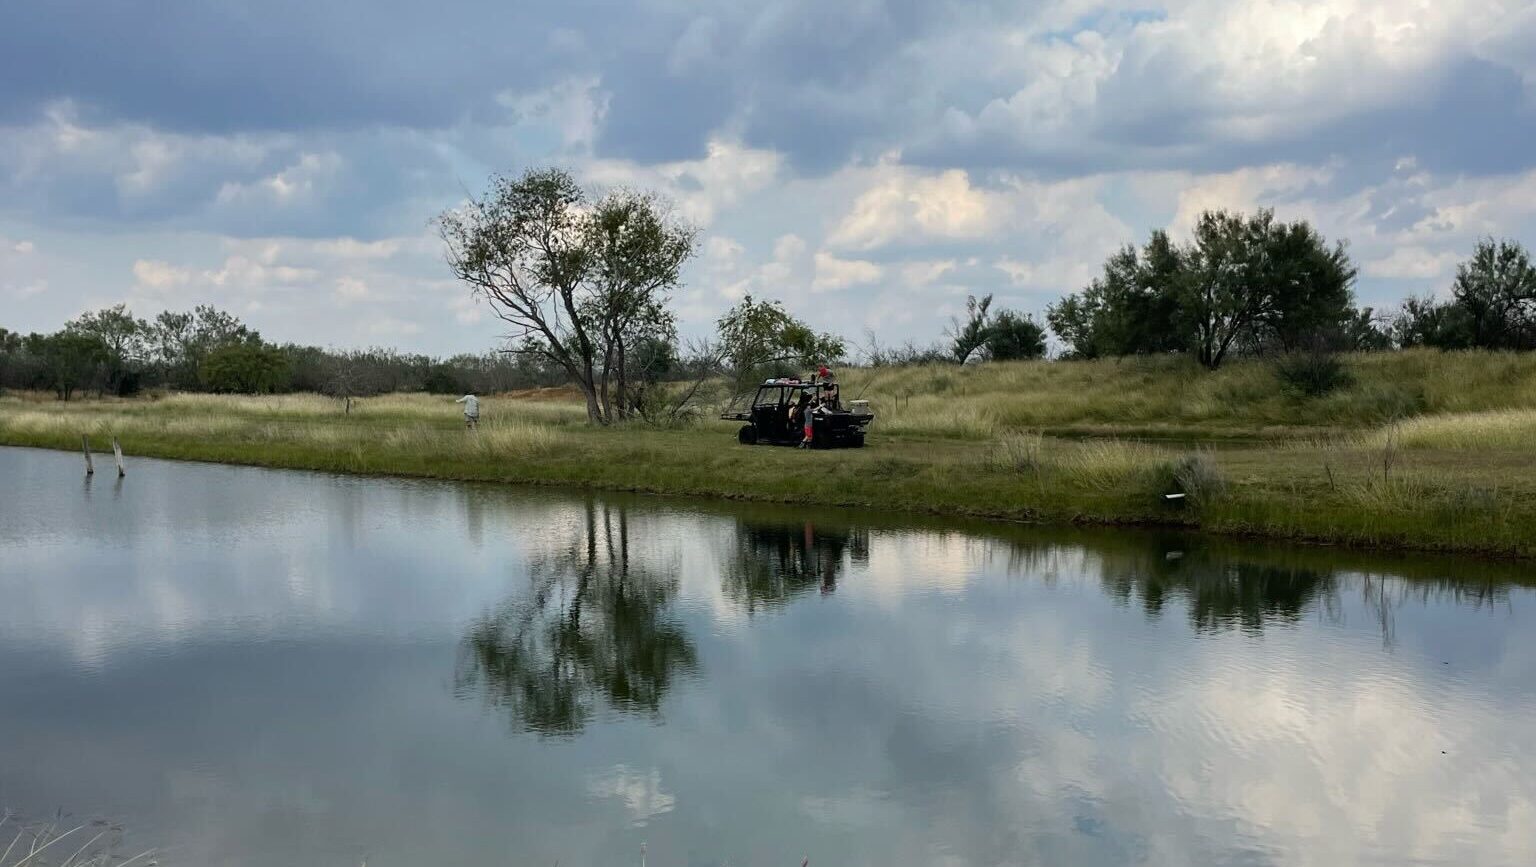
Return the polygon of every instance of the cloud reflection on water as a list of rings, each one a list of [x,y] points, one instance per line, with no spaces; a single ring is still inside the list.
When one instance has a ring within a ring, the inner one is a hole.
[[[140,462],[117,500],[54,487],[70,456],[0,449],[0,472],[30,507],[0,511],[0,690],[13,699],[0,714],[0,796],[111,814],[210,863],[353,863],[366,851],[404,861],[624,863],[646,839],[654,862],[781,864],[810,853],[818,863],[959,864],[1405,863],[1518,864],[1536,859],[1536,635],[1524,621],[1532,596],[1517,567],[1248,545],[1175,536],[947,526],[920,528],[813,513]]]

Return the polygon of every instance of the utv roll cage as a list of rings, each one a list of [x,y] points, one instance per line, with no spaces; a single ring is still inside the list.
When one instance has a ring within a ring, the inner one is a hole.
[[[749,404],[726,411],[721,419],[745,422],[738,432],[738,441],[746,445],[761,444],[794,445],[803,442],[805,419],[810,418],[812,433],[809,445],[816,448],[863,447],[869,426],[874,419],[866,401],[854,400],[844,407],[837,382],[812,379],[786,378],[768,379],[758,386]]]

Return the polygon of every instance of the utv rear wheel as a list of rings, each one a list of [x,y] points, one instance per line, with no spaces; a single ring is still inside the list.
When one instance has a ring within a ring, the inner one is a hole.
[[[754,425],[744,425],[738,432],[738,442],[744,445],[754,445],[757,441],[757,433]]]

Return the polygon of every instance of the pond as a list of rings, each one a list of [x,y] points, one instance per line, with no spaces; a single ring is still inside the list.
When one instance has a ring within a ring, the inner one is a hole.
[[[123,825],[127,848],[159,846],[162,865],[790,865],[990,865],[1536,863],[1536,596],[1531,566],[1256,545],[1182,535],[923,522],[880,515],[330,475],[130,459],[128,478],[84,478],[78,454],[0,448],[0,806],[25,816],[103,817]]]

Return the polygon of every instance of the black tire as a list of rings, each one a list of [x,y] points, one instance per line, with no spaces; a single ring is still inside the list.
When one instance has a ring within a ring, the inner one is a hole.
[[[742,427],[738,432],[738,440],[740,444],[747,445],[752,445],[756,444],[758,440],[757,433],[755,426],[749,424]]]
[[[851,445],[854,448],[863,448],[865,445],[865,435],[859,434],[852,438]]]

